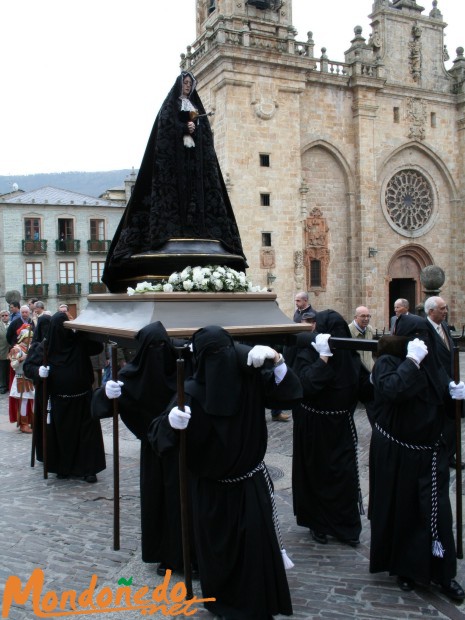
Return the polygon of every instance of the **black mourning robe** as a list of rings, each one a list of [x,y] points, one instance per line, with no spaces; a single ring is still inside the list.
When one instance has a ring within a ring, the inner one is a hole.
[[[37,461],[43,462],[43,422],[44,400],[43,381],[39,375],[39,367],[43,364],[44,358],[44,340],[48,335],[51,319],[51,315],[42,314],[38,319],[37,324],[23,369],[25,376],[33,381],[35,390],[34,403],[34,426],[33,428],[36,454]],[[49,432],[47,434],[48,443],[47,468],[49,463],[54,463],[55,455],[52,440],[52,438],[48,439]]]
[[[205,385],[194,378],[186,382],[185,389],[190,401],[192,416],[186,432],[187,454],[187,465],[191,480],[193,524],[202,592],[204,597],[215,597],[217,602],[204,604],[212,613],[236,620],[264,620],[275,614],[292,615],[292,608],[285,570],[273,522],[270,496],[265,477],[262,472],[235,482],[221,482],[221,480],[240,477],[254,469],[264,459],[267,446],[267,432],[264,406],[279,408],[288,407],[302,396],[298,378],[289,370],[282,382],[276,386],[272,370],[254,369],[246,366],[247,354],[251,347],[236,344],[228,347],[229,360],[217,358],[217,377],[224,373],[225,382],[232,377],[231,392],[225,393],[218,384],[221,379],[212,386],[212,393],[208,394],[208,385],[214,373],[205,372],[207,395],[203,393]],[[150,432],[150,439],[155,449],[161,453],[176,449],[178,442],[178,432],[171,428],[166,415],[153,421]],[[231,358],[237,360],[230,366]],[[194,334],[194,355],[196,355]]]
[[[447,586],[457,573],[452,514],[449,497],[449,472],[447,448],[443,433],[445,418],[445,404],[448,399],[448,379],[436,356],[434,340],[429,337],[425,319],[411,315],[403,315],[396,331],[398,335],[410,335],[408,328],[411,323],[418,329],[417,335],[427,343],[428,354],[418,369],[413,361],[387,352],[376,361],[372,374],[375,391],[372,413],[374,424],[370,448],[370,487],[369,516],[371,523],[370,572],[388,571],[390,575],[401,575],[425,585],[433,581]],[[437,537],[444,549],[443,558],[432,555],[432,508],[433,458],[435,462],[437,491]]]
[[[58,312],[52,316],[48,338],[47,353],[47,364],[50,368],[47,387],[51,408],[50,430],[57,462],[49,464],[49,471],[66,476],[87,476],[94,475],[106,468],[103,439],[100,422],[92,418],[90,410],[94,375],[90,357],[101,352],[103,345],[86,339],[83,333],[73,331],[64,327],[64,322],[69,320],[65,313]]]
[[[169,338],[163,325],[157,321],[146,326],[136,334],[137,347],[135,357],[118,372],[118,380],[123,382],[121,397],[118,400],[118,410],[121,418],[126,426],[140,441],[140,483],[142,560],[149,563],[156,562],[162,563],[174,570],[182,570],[183,564],[180,511],[178,458],[174,450],[161,457],[153,451],[147,437],[147,432],[152,420],[164,412],[176,390],[176,356]],[[95,390],[92,403],[92,415],[99,418],[111,415],[114,401],[107,398],[105,394],[105,387]]]
[[[183,76],[192,74],[181,73],[162,105],[153,125],[144,156],[132,194],[109,249],[102,280],[112,293],[122,291],[137,277],[135,262],[131,257],[161,248],[169,239],[202,239],[219,241],[223,249],[236,257],[231,264],[223,259],[220,264],[229,264],[236,269],[243,270],[247,265],[243,252],[239,232],[215,152],[211,128],[207,116],[197,118],[195,131],[192,136],[196,147],[186,148],[183,140],[187,133],[188,113],[180,111]],[[197,91],[193,90],[189,99],[201,115],[206,113]],[[192,265],[193,257],[185,264],[181,264],[178,256],[178,266],[173,271]],[[149,273],[158,274],[154,266]]]
[[[298,335],[293,368],[300,379],[303,389],[303,398],[301,404],[294,408],[292,484],[294,513],[298,524],[320,533],[332,536],[342,541],[358,541],[361,530],[361,499],[359,483],[357,457],[357,436],[353,416],[358,400],[367,401],[372,397],[372,389],[369,383],[369,373],[362,365],[359,354],[352,351],[336,350],[326,364],[311,345],[317,333]],[[346,322],[338,313],[330,310],[317,313],[317,330],[321,333],[328,333],[336,337],[351,337]]]

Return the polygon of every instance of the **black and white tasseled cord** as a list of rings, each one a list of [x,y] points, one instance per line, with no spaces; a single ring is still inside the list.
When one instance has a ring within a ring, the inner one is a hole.
[[[262,472],[266,482],[270,498],[272,509],[272,517],[285,569],[289,569],[294,567],[294,565],[287,554],[283,544],[282,538],[279,525],[279,520],[274,495],[273,487],[271,479],[265,463],[262,460],[255,468],[243,475],[237,477],[221,479],[217,482],[233,484],[241,482],[252,477],[258,472]]]
[[[358,439],[355,425],[352,413],[348,410],[329,410],[327,411],[317,410],[305,404],[301,403],[301,406],[306,410],[321,415],[348,415],[349,424],[353,441],[355,454],[355,462],[357,479],[358,495],[358,500],[359,514],[364,515],[365,513],[363,505],[363,498],[361,490],[358,457]]]
[[[432,555],[436,557],[444,557],[445,550],[439,539],[438,530],[438,501],[437,478],[437,459],[442,435],[432,446],[407,443],[401,441],[393,437],[386,431],[380,427],[378,423],[375,423],[374,426],[378,432],[391,441],[399,445],[408,449],[424,451],[430,450],[433,451],[431,469],[432,480],[431,501],[431,523],[432,545]]]

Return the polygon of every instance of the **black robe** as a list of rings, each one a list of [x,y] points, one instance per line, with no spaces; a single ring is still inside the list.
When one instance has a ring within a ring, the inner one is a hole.
[[[260,471],[250,477],[232,482],[221,482],[221,480],[240,477],[255,469],[264,460],[267,444],[267,431],[264,406],[279,408],[288,407],[302,396],[298,378],[289,370],[282,382],[276,385],[272,371],[249,368],[245,365],[249,346],[235,345],[233,350],[237,356],[237,367],[230,372],[220,362],[217,370],[225,372],[226,380],[233,375],[232,393],[213,393],[213,399],[222,399],[223,403],[213,412],[208,396],[202,405],[199,400],[203,387],[195,378],[186,382],[186,392],[189,398],[192,415],[187,430],[187,465],[192,481],[193,524],[203,597],[215,597],[217,602],[204,604],[212,613],[236,620],[264,620],[275,614],[292,615],[292,608],[285,570],[273,522],[271,499],[264,473]],[[172,429],[166,416],[155,419],[151,426],[150,439],[155,449],[161,453],[177,448],[178,432]]]
[[[198,118],[193,136],[195,147],[187,148],[182,140],[187,133],[188,115],[180,110],[180,99],[183,77],[190,74],[182,73],[177,79],[162,105],[155,120],[133,191],[109,250],[102,279],[112,293],[126,290],[127,285],[138,275],[135,271],[133,256],[159,249],[170,239],[202,239],[219,241],[224,250],[236,257],[230,266],[242,270],[247,266],[243,252],[239,232],[215,152],[211,128],[207,116]],[[189,99],[200,114],[205,114],[205,110],[195,89]],[[180,264],[178,259],[177,271],[193,263]],[[149,273],[158,274],[155,267]],[[224,257],[220,264],[226,264]]]
[[[456,558],[452,514],[449,497],[449,469],[446,445],[442,432],[445,420],[444,408],[434,391],[423,368],[418,369],[412,361],[391,355],[383,355],[376,361],[372,374],[375,390],[375,400],[372,406],[374,425],[370,448],[370,490],[369,515],[371,524],[370,572],[388,571],[392,575],[402,575],[426,586],[432,581],[446,585],[456,576]],[[438,511],[437,528],[438,539],[445,550],[443,558],[432,555],[432,506],[433,460],[435,461]],[[444,399],[446,399],[447,382],[443,382]],[[437,452],[433,448],[436,444]]]
[[[47,389],[50,400],[50,431],[55,461],[48,463],[48,470],[64,476],[92,476],[106,468],[103,439],[100,422],[92,418],[90,409],[92,393],[93,371],[90,356],[100,353],[103,347],[100,343],[87,340],[83,333],[73,331],[64,327],[63,323],[69,320],[65,313],[58,312],[52,316],[49,333],[47,351],[47,364],[51,367],[47,383]]]
[[[332,536],[342,541],[358,541],[361,530],[360,513],[362,509],[357,460],[357,435],[353,415],[358,400],[367,401],[373,396],[368,374],[356,352],[339,350],[325,363],[311,345],[315,337],[316,333],[298,335],[293,367],[303,386],[303,402],[294,409],[292,483],[294,512],[298,525],[307,527],[316,532]],[[339,337],[350,337],[347,324],[338,313],[330,310],[317,313],[317,331]]]
[[[173,452],[167,454],[161,459],[152,449],[147,438],[147,432],[152,420],[165,411],[176,390],[176,356],[170,340],[161,322],[154,322],[141,329],[136,336],[137,346],[135,357],[118,372],[118,380],[123,382],[121,397],[118,400],[118,409],[121,419],[129,430],[141,441],[140,450],[140,472],[141,536],[142,561],[150,563],[158,562],[165,564],[173,570],[182,570],[183,562],[181,535],[178,460],[177,455]],[[95,390],[92,402],[92,416],[99,418],[111,416],[114,402],[105,396],[105,387]]]
[[[23,369],[25,376],[34,382],[35,393],[34,398],[34,425],[33,429],[36,455],[37,461],[43,462],[43,438],[44,384],[39,375],[39,367],[43,364],[44,358],[44,339],[47,337],[51,320],[51,316],[43,314],[39,318],[37,324]],[[51,437],[48,441],[47,470],[49,462],[53,464],[55,457]]]

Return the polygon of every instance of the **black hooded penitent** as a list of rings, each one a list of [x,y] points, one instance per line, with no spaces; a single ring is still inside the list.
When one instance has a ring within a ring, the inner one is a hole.
[[[120,292],[139,281],[168,275],[189,265],[219,264],[242,270],[247,266],[243,252],[239,233],[214,148],[212,131],[202,103],[195,89],[195,80],[191,73],[181,73],[161,107],[153,127],[133,192],[111,244],[102,279],[111,292]],[[183,82],[187,78],[193,81],[189,96],[181,97]],[[189,134],[187,122],[198,113],[194,134]]]

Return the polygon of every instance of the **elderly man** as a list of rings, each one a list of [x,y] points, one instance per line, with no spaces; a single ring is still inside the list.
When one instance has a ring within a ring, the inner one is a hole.
[[[407,299],[403,298],[398,298],[394,303],[394,316],[391,317],[390,328],[390,333],[393,334],[395,333],[395,327],[397,319],[403,314],[409,314],[409,303]]]
[[[19,327],[24,324],[30,324],[34,327],[32,323],[30,309],[28,305],[24,305],[20,307],[20,316],[11,321],[8,327],[6,337],[9,344],[12,348],[17,342],[18,336],[17,331]]]
[[[446,320],[448,311],[448,307],[444,299],[437,296],[428,298],[425,302],[424,307],[427,318],[427,323],[436,344],[439,360],[446,373],[451,381],[454,375],[454,357],[453,350],[454,344]],[[446,404],[446,412],[447,416],[444,429],[444,435],[446,440],[449,459],[449,466],[456,469],[456,439],[455,416],[455,403],[448,401]],[[462,469],[465,467],[462,462]]]
[[[373,339],[373,329],[369,324],[371,315],[367,307],[363,306],[356,307],[353,323],[352,321],[349,325],[349,329],[353,338],[366,339],[370,340]],[[374,362],[372,354],[370,351],[360,351],[360,356],[363,364],[368,371],[371,372]]]

